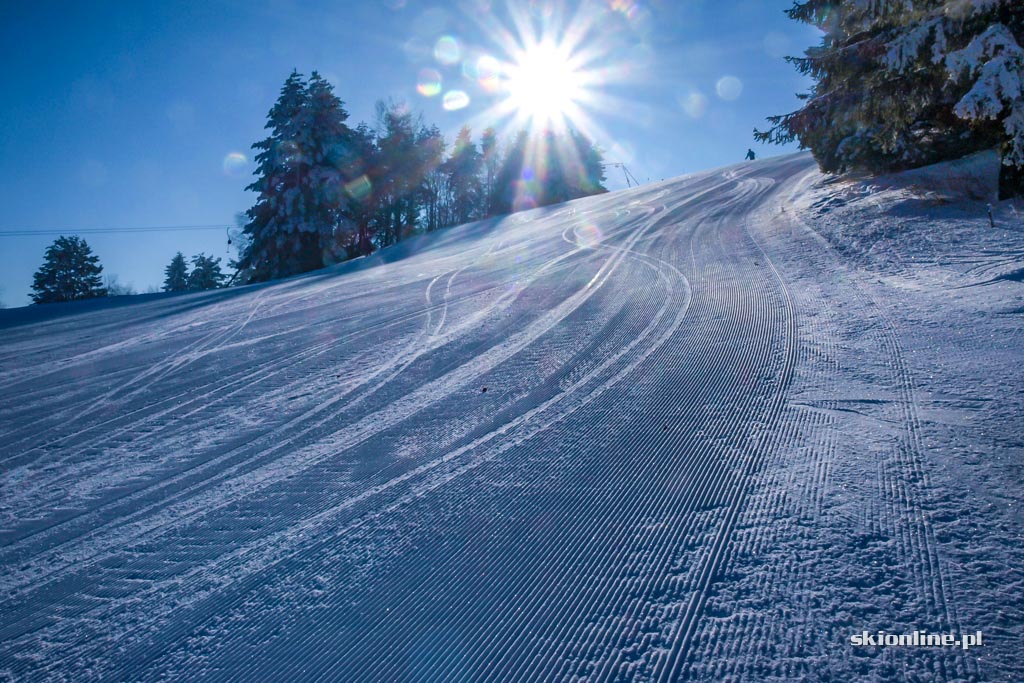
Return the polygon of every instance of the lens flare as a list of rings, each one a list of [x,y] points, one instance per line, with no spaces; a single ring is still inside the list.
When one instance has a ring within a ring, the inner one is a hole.
[[[574,228],[574,235],[579,246],[589,248],[593,247],[602,241],[603,235],[598,227],[591,223],[584,222]]]
[[[457,39],[451,36],[443,36],[435,43],[434,53],[435,59],[442,64],[447,65],[453,65],[457,63],[461,60],[462,51]]]
[[[224,174],[230,177],[236,177],[243,174],[248,164],[248,159],[244,154],[237,152],[231,152],[225,156],[222,162],[222,167]]]
[[[419,94],[425,97],[433,97],[441,93],[442,85],[442,76],[436,69],[426,68],[419,72],[417,84],[417,90]]]
[[[679,102],[684,111],[693,119],[698,119],[702,117],[706,111],[709,103],[707,97],[701,93],[696,91],[692,91],[685,96],[679,98]]]
[[[475,77],[480,86],[488,92],[493,93],[498,91],[501,86],[501,64],[497,59],[489,55],[483,55],[476,61],[475,70]]]
[[[515,189],[515,193],[512,206],[515,212],[523,211],[535,208],[539,205],[537,198],[538,192],[535,183],[531,183],[526,181],[519,181],[514,184]]]
[[[365,174],[345,184],[344,187],[345,192],[354,199],[360,201],[368,197],[372,189],[371,183],[369,179]]]
[[[464,108],[470,104],[470,98],[466,92],[459,90],[452,90],[444,94],[442,106],[446,111],[456,111]]]
[[[735,76],[728,75],[719,79],[716,84],[716,92],[721,99],[728,101],[736,100],[741,94],[743,90],[743,83]]]
[[[639,12],[639,8],[638,3],[633,0],[612,0],[609,4],[612,11],[618,12],[628,19],[632,19],[636,17]]]

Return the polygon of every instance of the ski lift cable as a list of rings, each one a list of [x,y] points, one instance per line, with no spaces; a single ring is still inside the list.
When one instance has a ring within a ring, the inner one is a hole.
[[[230,229],[237,226],[227,224],[207,224],[203,225],[153,226],[139,226],[108,228],[52,228],[38,229],[20,228],[0,229],[0,237],[72,234],[112,234],[162,232],[174,232]]]

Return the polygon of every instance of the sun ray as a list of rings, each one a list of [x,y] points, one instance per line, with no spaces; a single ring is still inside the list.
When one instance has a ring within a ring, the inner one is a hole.
[[[474,13],[483,42],[475,46],[464,45],[464,58],[473,62],[462,66],[461,74],[476,84],[478,101],[489,98],[491,106],[475,110],[467,124],[477,130],[492,126],[500,138],[510,142],[521,132],[527,133],[523,175],[516,183],[516,207],[528,207],[538,188],[537,181],[546,172],[545,163],[554,163],[575,169],[581,164],[579,142],[570,131],[576,131],[591,142],[617,148],[610,134],[597,122],[597,114],[631,116],[636,103],[609,92],[617,84],[643,78],[629,58],[637,45],[637,38],[625,23],[627,16],[607,2],[584,0],[571,12],[558,3],[507,4],[507,12],[491,11]]]
[[[530,128],[570,124],[565,115],[571,104],[585,104],[594,97],[593,90],[607,85],[606,73],[595,63],[609,58],[608,42],[594,35],[594,27],[602,17],[607,18],[609,11],[603,3],[583,2],[570,17],[563,8],[554,4],[545,5],[540,9],[511,8],[508,16],[503,20],[499,12],[489,12],[478,16],[482,33],[497,49],[502,58],[499,83],[491,82],[485,88],[498,98],[493,111],[503,116],[515,116],[521,126]]]
[[[568,112],[584,94],[580,75],[564,49],[549,42],[543,42],[517,56],[514,64],[506,69],[506,90],[510,106],[517,110],[534,125],[545,126],[561,126]]]

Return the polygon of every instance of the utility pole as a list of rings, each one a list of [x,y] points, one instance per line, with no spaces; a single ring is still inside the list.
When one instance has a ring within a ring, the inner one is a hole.
[[[627,188],[631,188],[634,183],[638,187],[640,184],[628,169],[624,163],[620,162],[609,162],[601,165],[604,168],[622,168],[627,184]]]

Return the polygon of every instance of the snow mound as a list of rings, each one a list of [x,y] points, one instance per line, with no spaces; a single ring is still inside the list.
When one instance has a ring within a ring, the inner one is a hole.
[[[891,279],[891,284],[904,289],[934,288],[950,289],[1018,279],[1013,275],[1024,267],[1024,204],[1014,201],[997,202],[999,159],[994,151],[984,151],[953,161],[873,178],[839,178],[810,173],[789,199],[801,220],[838,251],[864,268]]]
[[[818,188],[828,188],[828,195],[815,207],[826,209],[866,197],[873,197],[876,201],[885,200],[890,203],[907,199],[921,199],[940,204],[977,201],[996,202],[998,196],[999,158],[996,150],[986,150],[957,159],[899,172],[877,176],[824,176],[818,181]]]
[[[958,159],[879,177],[873,183],[881,188],[906,191],[913,195],[949,201],[967,200],[994,201],[998,195],[998,184],[1000,160],[996,150],[987,150]]]

